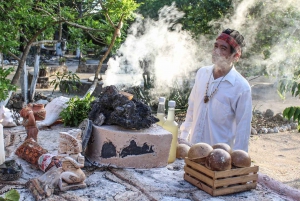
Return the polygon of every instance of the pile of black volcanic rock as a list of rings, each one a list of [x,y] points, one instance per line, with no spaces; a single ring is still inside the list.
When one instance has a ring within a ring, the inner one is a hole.
[[[89,114],[89,119],[93,121],[93,123],[99,126],[103,124],[113,125],[118,125],[125,128],[134,129],[140,129],[149,128],[153,124],[159,121],[159,120],[151,114],[151,108],[145,104],[139,101],[134,99],[130,100],[124,95],[119,93],[119,91],[116,87],[112,85],[113,86],[108,86],[103,89],[99,97],[91,104],[92,108],[91,112]]]

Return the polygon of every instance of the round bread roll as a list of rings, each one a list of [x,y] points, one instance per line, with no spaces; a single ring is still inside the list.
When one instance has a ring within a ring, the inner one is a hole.
[[[177,147],[176,154],[176,158],[180,159],[184,158],[188,156],[188,152],[190,148],[188,145],[184,144],[178,144]]]
[[[205,162],[205,159],[213,149],[210,144],[204,143],[196,143],[198,144],[194,144],[189,150],[188,154],[188,158],[193,161],[199,163]]]
[[[231,169],[231,158],[230,154],[226,151],[222,149],[214,149],[214,150],[210,152],[210,154],[206,157],[205,166],[209,169],[213,170],[214,171],[222,171]]]
[[[236,150],[231,153],[232,163],[232,165],[236,167],[250,167],[251,165],[251,158],[248,153],[243,150]]]
[[[230,154],[232,153],[232,149],[231,148],[228,144],[224,143],[218,143],[212,146],[214,150],[215,149],[218,149],[216,148],[222,149],[226,151]]]

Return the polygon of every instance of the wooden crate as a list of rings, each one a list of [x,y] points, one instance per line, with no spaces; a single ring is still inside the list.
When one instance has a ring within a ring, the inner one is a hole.
[[[217,196],[229,194],[238,192],[245,191],[256,188],[257,184],[258,175],[257,174],[259,167],[257,166],[250,167],[244,168],[237,168],[229,170],[223,171],[213,171],[208,169],[204,166],[199,164],[192,161],[185,157],[185,162],[186,164],[184,168],[185,173],[183,178],[190,183],[194,185],[213,196]]]

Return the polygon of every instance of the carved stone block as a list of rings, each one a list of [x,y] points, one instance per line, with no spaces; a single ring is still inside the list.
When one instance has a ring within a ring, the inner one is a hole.
[[[130,129],[126,129],[119,126],[112,125],[102,126],[100,127],[93,125],[93,131],[85,155],[90,161],[98,163],[102,165],[109,165],[114,167],[127,168],[148,168],[163,167],[167,165],[171,141],[172,141],[172,134],[161,127],[154,125],[147,129],[138,130]]]

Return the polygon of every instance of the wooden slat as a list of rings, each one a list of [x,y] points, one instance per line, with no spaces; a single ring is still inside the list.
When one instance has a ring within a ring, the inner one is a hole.
[[[213,182],[212,178],[205,176],[207,175],[201,174],[201,173],[194,170],[195,169],[189,168],[186,164],[184,167],[185,174],[186,173],[193,177],[197,178],[197,180],[201,181],[212,187],[213,186]]]
[[[258,177],[258,175],[256,174],[250,174],[252,175],[247,175],[236,177],[232,177],[224,179],[221,179],[215,180],[214,185],[214,187],[218,187],[227,186],[229,185],[243,183],[253,181],[257,181]]]
[[[213,171],[208,169],[204,166],[200,164],[194,162],[187,158],[185,158],[185,163],[190,166],[194,169],[199,171],[211,177],[216,179],[221,178],[231,177],[232,176],[243,175],[251,173],[257,173],[259,169],[259,167],[257,166],[243,168],[239,168],[222,171]]]
[[[253,182],[255,183],[251,183],[242,185],[233,186],[224,188],[217,189],[213,191],[212,195],[215,196],[225,195],[228,194],[235,193],[243,191],[246,191],[251,189],[255,189],[257,185],[257,182]]]
[[[200,181],[192,177],[187,174],[184,174],[184,180],[185,180],[202,190],[209,194],[213,196],[227,195],[228,194],[240,192],[245,191],[252,189],[255,189],[257,185],[257,182],[255,182],[247,184],[234,186],[221,188],[217,189],[213,189]]]
[[[210,194],[211,195],[213,195],[213,192],[212,188],[206,185],[200,181],[196,180],[198,179],[193,178],[187,174],[184,174],[184,180],[185,180],[197,187],[202,190]]]
[[[221,178],[233,176],[249,174],[250,173],[257,173],[258,171],[258,166],[252,166],[254,167],[239,168],[223,171],[215,171],[215,177],[216,179]]]
[[[215,174],[214,171],[212,171],[203,166],[192,161],[187,158],[185,158],[185,162],[187,165],[193,167],[191,168],[199,171],[213,178],[214,176],[215,178]]]

